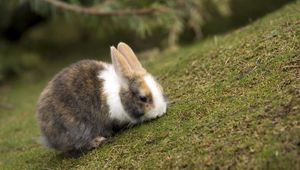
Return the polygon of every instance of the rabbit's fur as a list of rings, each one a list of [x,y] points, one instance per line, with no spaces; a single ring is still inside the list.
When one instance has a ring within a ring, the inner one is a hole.
[[[152,119],[163,115],[166,111],[166,104],[161,86],[153,78],[141,65],[130,47],[124,43],[119,43],[118,49],[111,47],[111,54],[113,65],[93,60],[83,60],[69,66],[58,73],[48,84],[41,94],[38,103],[38,107],[37,111],[38,121],[42,134],[42,142],[47,146],[63,152],[67,152],[79,150],[87,150],[101,145],[106,138],[111,136],[120,129],[143,121]]]

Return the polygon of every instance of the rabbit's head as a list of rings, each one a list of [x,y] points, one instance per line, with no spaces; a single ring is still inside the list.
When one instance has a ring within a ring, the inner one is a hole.
[[[144,69],[131,48],[126,44],[122,42],[118,44],[117,50],[115,47],[111,47],[111,55],[113,67],[116,74],[118,78],[120,83],[120,87],[119,96],[124,110],[129,117],[135,122],[139,122],[156,118],[162,116],[166,111],[167,107],[167,103],[161,85],[155,80],[153,76]]]

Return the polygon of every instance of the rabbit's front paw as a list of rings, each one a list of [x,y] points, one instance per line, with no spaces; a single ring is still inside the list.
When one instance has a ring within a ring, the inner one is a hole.
[[[100,146],[106,142],[107,138],[100,136],[99,136],[95,138],[89,143],[89,149],[91,149],[96,148]]]

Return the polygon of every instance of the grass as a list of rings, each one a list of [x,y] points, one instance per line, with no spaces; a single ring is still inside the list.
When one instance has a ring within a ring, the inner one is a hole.
[[[157,76],[165,89],[170,101],[168,113],[163,117],[157,120],[134,127],[116,135],[109,144],[88,153],[77,159],[64,157],[35,143],[34,139],[39,135],[35,117],[35,103],[40,92],[45,85],[49,77],[37,81],[22,79],[0,88],[0,101],[4,103],[11,103],[15,108],[1,108],[0,113],[0,169],[158,169],[270,169],[300,169],[300,32],[300,1],[297,1],[243,28],[227,34],[213,37],[203,42],[181,48],[176,52],[165,52],[156,57],[148,58],[144,61],[146,68],[152,73]],[[52,68],[51,75],[58,69]]]

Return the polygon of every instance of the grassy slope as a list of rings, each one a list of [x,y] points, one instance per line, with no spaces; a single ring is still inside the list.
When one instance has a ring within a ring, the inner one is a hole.
[[[12,103],[16,106],[13,110],[0,110],[0,169],[21,169],[25,168],[38,169],[67,169],[71,168],[80,169],[111,168],[175,168],[228,168],[232,167],[241,168],[261,168],[274,169],[283,168],[300,169],[300,93],[299,67],[300,51],[300,2],[298,1],[246,27],[223,36],[218,36],[201,43],[180,49],[177,53],[166,52],[157,60],[149,58],[146,62],[146,67],[159,78],[165,88],[170,100],[169,111],[165,117],[127,130],[113,137],[112,142],[98,149],[92,151],[78,159],[65,158],[34,143],[33,138],[38,135],[38,131],[34,116],[36,100],[46,81],[37,83],[21,81],[12,86],[1,87],[1,101]]]

